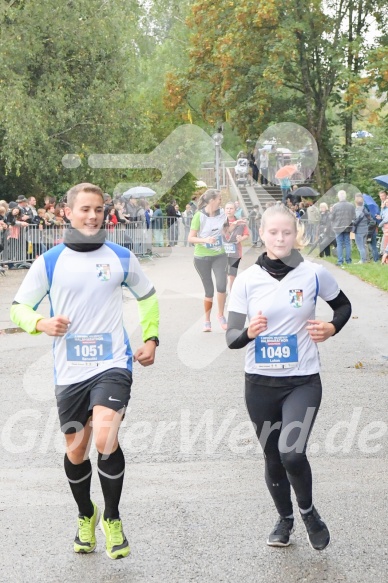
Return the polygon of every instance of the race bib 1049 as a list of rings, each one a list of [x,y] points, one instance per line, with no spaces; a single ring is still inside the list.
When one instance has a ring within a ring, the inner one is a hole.
[[[94,366],[100,362],[113,359],[112,346],[112,336],[108,333],[104,333],[100,334],[68,334],[66,337],[67,359],[68,365],[73,366]]]
[[[258,368],[270,368],[274,369],[285,368],[292,368],[296,366],[298,362],[298,353],[297,334],[292,335],[270,336],[258,336],[255,340],[255,366]]]

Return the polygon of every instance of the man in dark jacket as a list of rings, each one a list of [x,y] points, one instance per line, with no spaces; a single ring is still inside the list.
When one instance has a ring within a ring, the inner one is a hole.
[[[29,223],[31,222],[32,216],[29,212],[28,203],[28,199],[22,195],[20,195],[19,197],[18,195],[16,202],[17,202],[17,206],[20,210],[20,220]]]
[[[169,246],[177,245],[175,234],[175,223],[177,219],[177,215],[175,207],[176,203],[176,200],[171,200],[170,204],[167,205],[166,210],[167,220],[167,224],[169,236]]]
[[[125,208],[124,217],[131,222],[135,222],[139,219],[137,219],[138,211],[138,207],[136,199],[132,196],[131,195],[130,199],[125,202]]]
[[[347,264],[351,264],[351,243],[350,238],[351,226],[356,217],[355,206],[352,204],[346,201],[347,194],[345,190],[340,190],[337,194],[339,202],[334,205],[333,208],[330,219],[336,237],[338,258],[336,265],[342,266],[343,262],[343,250],[345,247],[345,260]]]

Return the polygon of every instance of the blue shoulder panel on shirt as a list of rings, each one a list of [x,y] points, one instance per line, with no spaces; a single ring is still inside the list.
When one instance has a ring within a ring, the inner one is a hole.
[[[63,243],[53,247],[53,248],[43,254],[49,286],[49,291],[51,287],[52,283],[53,275],[56,263],[60,255],[66,247]]]
[[[314,302],[316,305],[318,295],[319,293],[319,280],[317,274],[315,273],[316,290],[314,298]]]
[[[109,241],[105,241],[105,245],[111,249],[119,258],[123,269],[124,275],[123,282],[121,283],[125,284],[129,271],[130,251],[126,248],[120,245],[113,243]]]

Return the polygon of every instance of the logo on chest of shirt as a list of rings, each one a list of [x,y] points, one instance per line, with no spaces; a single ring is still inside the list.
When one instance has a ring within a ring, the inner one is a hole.
[[[291,306],[298,308],[302,307],[303,303],[303,290],[301,289],[295,289],[293,290],[289,290],[289,297]]]
[[[108,264],[96,264],[97,276],[100,281],[106,281],[110,280],[111,274],[110,269],[110,265]]]

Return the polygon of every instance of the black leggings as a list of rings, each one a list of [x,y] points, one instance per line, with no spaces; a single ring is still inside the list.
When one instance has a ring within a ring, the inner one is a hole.
[[[194,257],[194,264],[203,284],[206,298],[213,298],[214,294],[214,286],[212,276],[212,271],[214,272],[217,292],[222,293],[226,293],[227,279],[227,255],[224,253],[219,255],[202,257]]]
[[[239,264],[241,260],[241,258],[237,257],[229,257],[228,255],[228,260],[227,271],[228,275],[236,277],[237,275]]]
[[[245,373],[245,392],[247,409],[265,455],[265,478],[267,486],[280,516],[288,516],[293,513],[290,484],[293,487],[299,508],[306,510],[312,506],[312,477],[310,465],[305,454],[309,437],[321,402],[322,388],[319,373],[307,376],[275,377]]]

